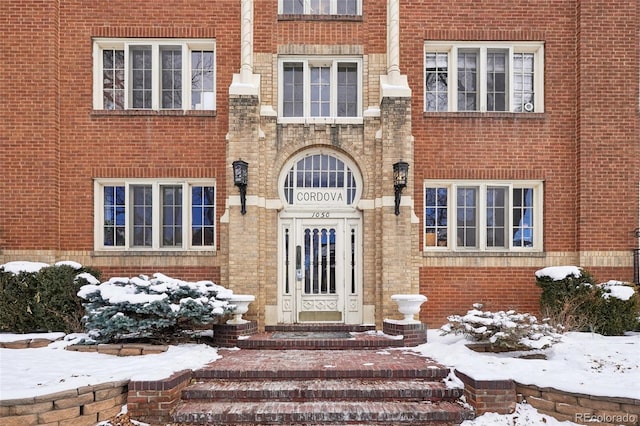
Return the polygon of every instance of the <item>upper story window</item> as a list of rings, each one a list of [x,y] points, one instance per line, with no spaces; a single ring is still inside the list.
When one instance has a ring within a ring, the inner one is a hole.
[[[160,40],[140,39],[94,39],[94,94],[93,107],[97,110],[121,110],[132,109],[155,110],[215,110],[215,40],[200,40],[164,39]]]
[[[425,47],[425,82],[424,109],[428,112],[460,112],[467,111],[490,112],[543,112],[544,89],[543,85],[544,55],[542,43],[465,43],[426,42]]]
[[[361,60],[357,58],[332,58],[320,57],[303,59],[296,58],[281,58],[279,64],[279,122],[336,122],[353,123],[362,121],[362,83]]]
[[[542,251],[542,214],[543,186],[541,181],[516,181],[512,182],[484,181],[424,181],[424,227],[425,232],[424,245],[425,249],[453,250],[458,251]]]
[[[362,15],[362,0],[279,0],[279,14],[312,15]]]
[[[210,181],[157,181],[146,179],[128,181],[106,179],[95,182],[95,245],[97,250],[213,250],[215,246],[215,185]]]

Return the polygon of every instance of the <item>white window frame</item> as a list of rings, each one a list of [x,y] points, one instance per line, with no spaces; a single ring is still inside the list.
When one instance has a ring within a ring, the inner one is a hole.
[[[214,62],[213,67],[213,103],[210,108],[202,109],[207,111],[216,109],[216,95],[217,63],[215,39],[154,39],[132,38],[115,39],[107,38],[94,38],[93,43],[93,110],[104,110],[103,97],[103,50],[108,49],[124,50],[125,70],[124,110],[134,109],[139,110],[176,110],[161,108],[161,76],[160,49],[166,47],[179,47],[182,51],[182,108],[177,110],[199,110],[191,108],[192,93],[191,76],[191,51],[196,50],[213,51]],[[152,52],[152,107],[140,109],[132,107],[131,93],[132,89],[131,85],[130,48],[149,46]]]
[[[330,9],[329,13],[318,13],[314,12],[311,8],[311,0],[300,0],[304,2],[304,15],[318,15],[322,16],[331,15],[338,15],[337,10],[337,4],[339,0],[329,0],[330,5]],[[356,10],[356,16],[362,15],[362,0],[357,0]],[[284,9],[283,0],[278,0],[278,14],[284,14]],[[347,16],[353,16],[351,15],[344,15]]]
[[[527,253],[543,251],[543,212],[544,186],[542,181],[533,181],[525,180],[521,181],[463,180],[424,180],[423,185],[423,222],[422,231],[425,235],[423,246],[423,251],[478,252],[523,252]],[[447,243],[443,246],[427,246],[426,235],[426,188],[447,188]],[[487,191],[489,187],[502,187],[507,188],[506,217],[505,225],[509,236],[506,240],[506,247],[487,247],[486,243],[487,229],[486,221],[487,215]],[[533,245],[529,247],[517,247],[513,245],[513,233],[514,229],[513,216],[513,189],[534,188],[533,203]],[[477,245],[473,247],[465,247],[457,243],[457,189],[462,187],[467,188],[473,187],[477,189],[476,222],[477,232],[476,237]]]
[[[423,67],[423,84],[426,80],[427,73],[426,64],[426,54],[435,52],[448,54],[448,108],[447,112],[458,112],[457,97],[457,84],[451,84],[458,81],[457,63],[457,56],[459,51],[470,50],[478,50],[478,109],[471,111],[459,111],[463,112],[486,112],[524,114],[529,113],[544,113],[544,43],[540,42],[436,42],[428,41],[424,44]],[[504,111],[487,111],[487,52],[493,50],[508,50],[507,91],[507,100],[508,108]],[[514,82],[513,55],[519,53],[529,53],[534,55],[534,103],[532,111],[514,112],[513,80]],[[423,111],[428,112],[436,112],[427,110],[427,92],[425,86],[423,97]]]
[[[95,179],[94,184],[94,250],[99,251],[216,251],[218,226],[217,217],[217,187],[214,179],[164,179],[160,180],[154,179]],[[213,186],[215,193],[214,208],[213,244],[209,246],[192,246],[191,229],[193,223],[192,212],[192,200],[191,189],[195,186]],[[162,232],[161,213],[161,186],[182,186],[182,246],[163,247],[161,243]],[[121,246],[105,246],[104,241],[104,189],[108,186],[125,186],[125,244]],[[135,186],[152,186],[152,246],[133,246],[131,208],[131,189]]]
[[[362,58],[349,56],[341,57],[318,56],[312,57],[288,56],[281,56],[278,62],[278,123],[285,123],[350,124],[361,124],[363,121],[362,113],[363,93],[363,77]],[[338,117],[337,114],[337,75],[338,64],[342,63],[352,63],[357,65],[357,83],[358,87],[357,102],[357,115],[352,117]],[[300,63],[303,67],[303,86],[304,90],[303,111],[303,116],[299,117],[285,117],[283,104],[284,98],[284,63]],[[330,115],[326,117],[311,117],[311,91],[310,68],[316,66],[331,66],[330,101]]]

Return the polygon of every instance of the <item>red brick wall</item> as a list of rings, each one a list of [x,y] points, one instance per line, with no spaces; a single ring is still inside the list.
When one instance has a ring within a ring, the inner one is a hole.
[[[428,300],[421,308],[420,319],[430,327],[437,327],[447,322],[447,316],[456,314],[460,315],[466,313],[474,303],[483,303],[483,310],[496,311],[513,309],[522,313],[530,313],[539,317],[539,298],[541,291],[536,284],[535,271],[540,268],[469,268],[427,267],[420,270],[420,293],[426,295]],[[597,283],[615,280],[630,282],[632,278],[633,268],[585,268],[594,278]]]
[[[520,1],[505,6],[502,1],[474,2],[457,2],[453,11],[448,2],[439,1],[427,3],[409,1],[401,3],[403,10],[401,40],[401,69],[407,73],[413,93],[413,131],[415,138],[415,206],[420,218],[422,213],[422,180],[434,178],[481,179],[541,179],[545,181],[545,251],[573,251],[576,247],[576,235],[575,196],[576,192],[575,159],[576,142],[575,137],[575,1],[566,1],[529,3]],[[425,114],[422,93],[424,88],[422,52],[424,40],[517,41],[539,41],[545,43],[545,113],[536,116],[507,114]]]
[[[65,1],[61,5],[60,34],[60,178],[61,182],[60,245],[62,250],[85,250],[93,248],[93,177],[139,177],[150,178],[173,177],[200,177],[217,178],[218,217],[224,212],[226,194],[225,174],[231,166],[226,163],[226,135],[228,127],[228,90],[233,73],[239,71],[240,51],[240,2],[198,1],[192,0],[176,2],[139,1],[134,3],[122,0],[106,2]],[[215,116],[121,115],[92,114],[92,36],[109,37],[153,37],[216,38],[217,99]],[[42,249],[50,246],[42,243]]]
[[[4,43],[0,55],[0,90],[2,94],[0,128],[0,144],[2,151],[0,158],[0,248],[8,247],[18,249],[44,248],[53,249],[57,247],[59,198],[58,162],[59,149],[57,132],[59,123],[58,86],[57,73],[59,58],[56,42],[58,34],[57,24],[58,2],[43,0],[37,1],[5,0],[0,8],[0,34]]]
[[[579,139],[578,174],[580,189],[578,196],[579,218],[579,245],[581,250],[600,250],[604,248],[625,250],[638,245],[632,231],[638,226],[640,166],[639,86],[640,48],[640,2],[589,0],[578,2],[578,41],[577,45],[578,63],[577,74],[584,83],[578,87],[577,107],[578,111],[577,131]]]
[[[539,315],[539,300],[540,290],[535,283],[535,268],[466,268],[430,267],[420,269],[420,293],[426,295],[428,300],[421,308],[420,319],[430,327],[437,327],[447,322],[447,316],[457,314],[464,314],[470,309],[474,303],[483,303],[483,310],[496,311],[513,309],[519,312]]]

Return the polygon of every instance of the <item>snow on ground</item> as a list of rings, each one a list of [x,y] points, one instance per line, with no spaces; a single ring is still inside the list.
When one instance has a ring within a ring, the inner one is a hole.
[[[565,391],[640,399],[640,389],[637,385],[640,375],[640,334],[635,333],[620,337],[609,337],[588,333],[566,333],[562,341],[547,351],[547,360],[513,358],[505,354],[477,353],[465,347],[467,341],[461,336],[450,335],[441,336],[438,330],[429,330],[428,343],[412,349],[445,365],[453,367],[477,379],[512,379],[522,383],[554,388]],[[17,349],[0,349],[0,400],[30,397],[111,381],[131,380],[156,380],[168,377],[174,372],[185,369],[196,369],[220,357],[216,349],[203,344],[190,344],[170,346],[168,352],[135,357],[120,357],[96,353],[85,353],[62,350],[66,346],[78,341],[84,335],[69,335],[43,348]],[[517,412],[504,416],[486,414],[470,422],[465,422],[465,426],[563,424],[547,416],[542,416],[527,404],[519,404]],[[21,340],[25,335],[0,334],[0,341]],[[52,335],[28,335],[28,338],[41,337],[60,337],[59,332]]]

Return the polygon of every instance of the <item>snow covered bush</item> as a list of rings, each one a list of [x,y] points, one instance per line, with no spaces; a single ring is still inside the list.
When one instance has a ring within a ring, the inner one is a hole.
[[[574,266],[547,267],[536,272],[536,284],[542,288],[540,303],[542,314],[550,318],[553,324],[562,324],[566,330],[583,331],[590,331],[605,335],[620,335],[629,330],[633,330],[637,327],[638,303],[634,288],[622,282],[614,281],[596,285],[592,276],[582,269]]]
[[[132,278],[113,278],[100,284],[91,284],[83,286],[77,295],[85,300],[86,315],[84,319],[90,337],[95,341],[101,343],[130,339],[147,339],[153,341],[168,342],[182,336],[184,331],[188,331],[208,323],[215,323],[220,318],[232,312],[233,305],[228,304],[226,299],[233,293],[209,281],[187,282],[156,273],[152,278],[143,275]]]
[[[609,336],[618,335],[623,335],[625,331],[629,331],[637,329],[638,325],[638,315],[639,311],[638,298],[634,288],[630,284],[618,281],[612,280],[598,285],[599,300],[594,309],[595,313],[595,329],[598,333]]]
[[[38,262],[15,261],[0,265],[0,331],[19,333],[26,333],[40,331],[79,332],[83,331],[82,319],[84,312],[81,299],[76,295],[81,286],[99,278],[99,272],[74,262],[59,262],[53,265]]]
[[[463,334],[475,342],[487,343],[495,350],[521,350],[544,349],[560,341],[560,334],[547,323],[538,323],[536,317],[526,313],[518,313],[512,310],[495,312],[482,311],[482,304],[474,304],[472,309],[467,312],[465,316],[453,315],[448,317],[449,323],[440,328],[443,334]]]

